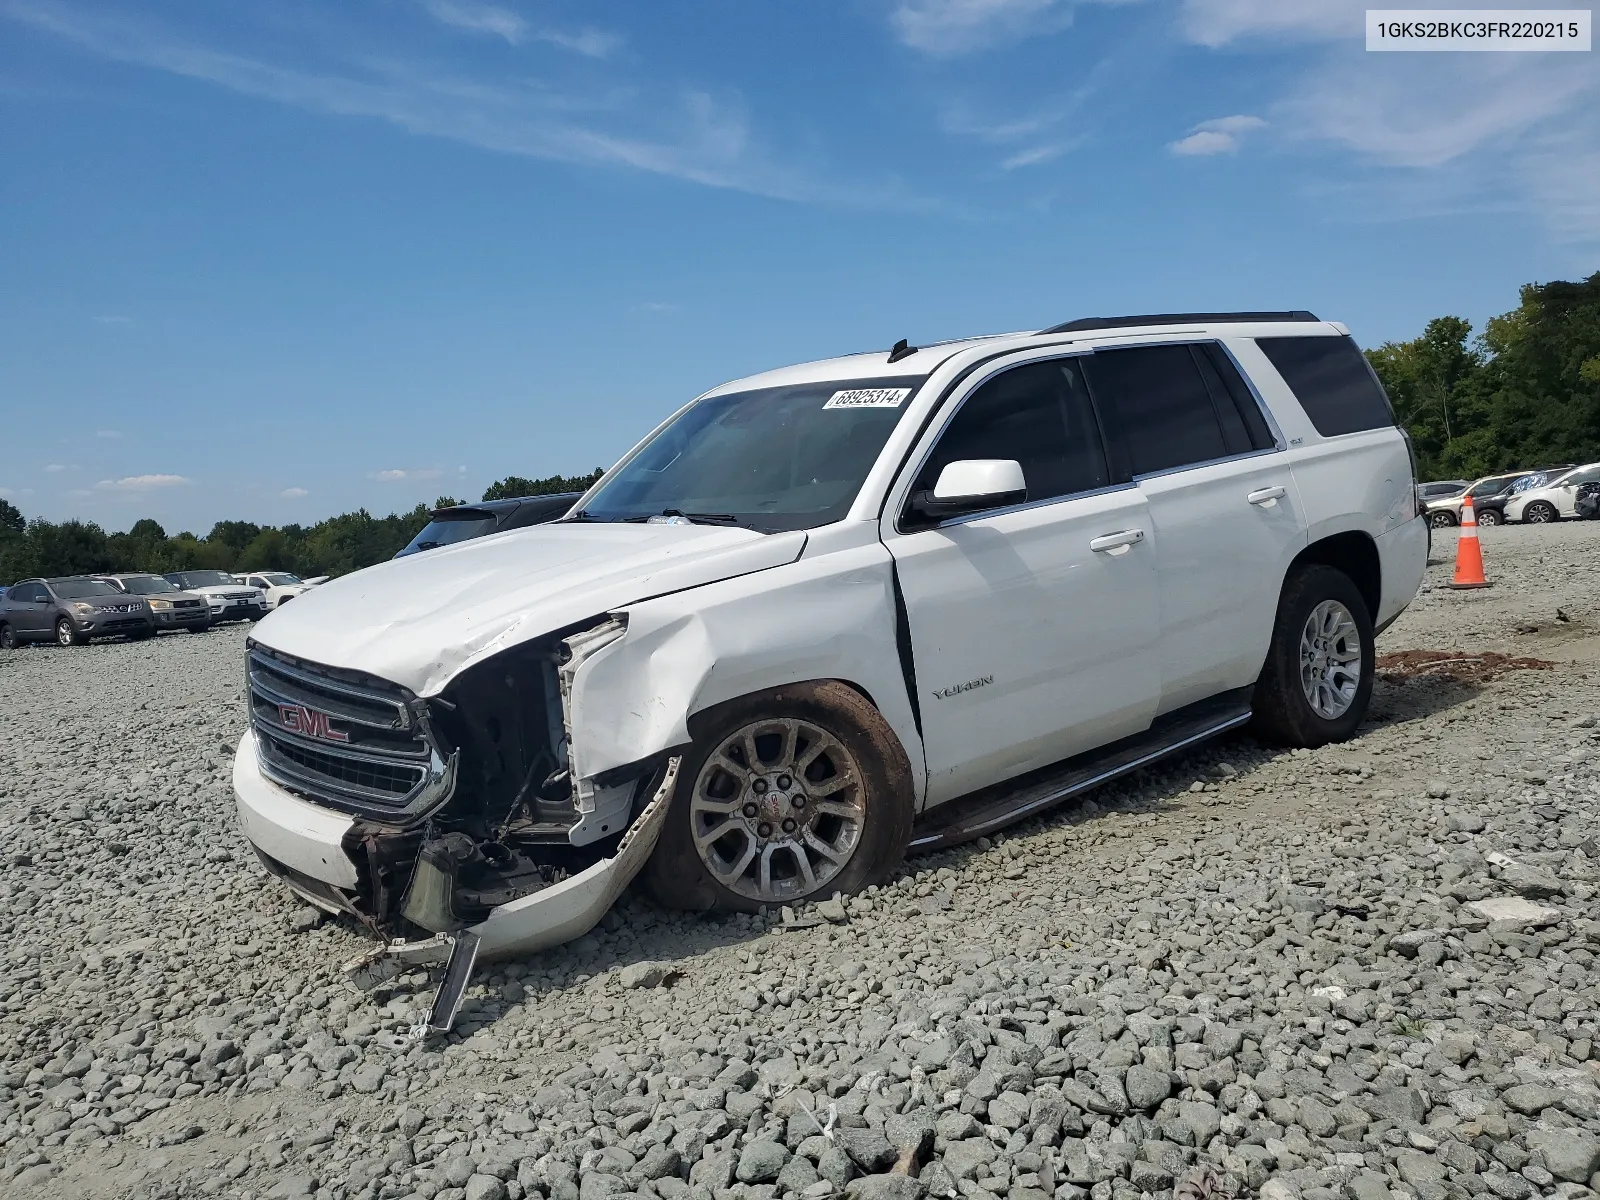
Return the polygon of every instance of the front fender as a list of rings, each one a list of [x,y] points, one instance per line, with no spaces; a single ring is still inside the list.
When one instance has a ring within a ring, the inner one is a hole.
[[[625,609],[628,633],[584,662],[573,680],[571,702],[572,739],[587,778],[689,743],[688,718],[719,703],[759,691],[807,680],[836,678],[866,693],[899,737],[911,763],[918,809],[925,793],[925,764],[896,643],[892,559],[875,537],[869,543],[804,559],[783,567],[661,597]]]

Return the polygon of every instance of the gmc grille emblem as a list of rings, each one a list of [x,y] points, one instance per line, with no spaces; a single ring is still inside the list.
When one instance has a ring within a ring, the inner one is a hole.
[[[286,730],[317,739],[336,742],[349,742],[348,733],[333,728],[328,714],[297,705],[279,703],[277,707],[280,723]]]

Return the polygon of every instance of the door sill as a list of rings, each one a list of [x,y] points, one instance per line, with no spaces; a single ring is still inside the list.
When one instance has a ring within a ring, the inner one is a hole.
[[[907,853],[923,853],[952,846],[986,835],[1045,810],[1069,798],[1249,722],[1252,688],[1244,687],[1198,702],[1159,717],[1147,730],[1055,764],[957,798],[928,811],[916,824]]]

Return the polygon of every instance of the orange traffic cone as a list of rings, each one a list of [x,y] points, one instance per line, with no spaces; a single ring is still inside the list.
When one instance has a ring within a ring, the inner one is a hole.
[[[1457,547],[1455,575],[1449,586],[1456,589],[1480,588],[1490,586],[1485,577],[1481,550],[1472,500],[1469,495],[1463,501]]]

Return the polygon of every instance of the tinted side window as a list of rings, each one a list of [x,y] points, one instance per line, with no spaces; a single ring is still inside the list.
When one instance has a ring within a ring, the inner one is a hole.
[[[1319,434],[1329,436],[1393,426],[1394,418],[1384,392],[1353,339],[1341,335],[1257,338],[1257,344],[1290,386]]]
[[[7,594],[7,598],[18,603],[30,603],[42,596],[42,590],[39,586],[30,584],[11,588]]]
[[[1200,370],[1212,394],[1231,450],[1240,453],[1274,448],[1275,440],[1260,407],[1230,357],[1216,343],[1203,343],[1193,347]]]
[[[1130,473],[1136,476],[1218,459],[1234,453],[1226,443],[1216,408],[1188,345],[1175,345],[1096,351],[1087,366],[1096,401],[1113,412],[1128,450]]]
[[[947,463],[968,459],[1013,459],[1022,465],[1029,502],[1106,487],[1110,480],[1101,435],[1083,381],[1079,358],[1022,365],[985,382],[964,402],[916,479],[914,490],[931,490]]]

